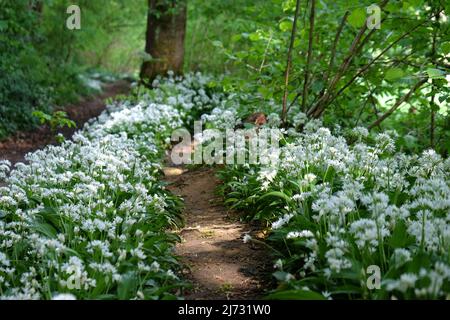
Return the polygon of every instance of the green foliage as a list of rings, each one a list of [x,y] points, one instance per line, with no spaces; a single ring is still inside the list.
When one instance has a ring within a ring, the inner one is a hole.
[[[448,216],[448,208],[439,207],[448,199],[449,162],[431,151],[409,157],[404,154],[391,154],[392,141],[387,144],[380,141],[388,136],[383,133],[377,138],[379,142],[374,145],[360,143],[350,148],[341,137],[330,139],[329,130],[324,128],[288,137],[289,147],[282,147],[280,161],[267,167],[258,165],[227,165],[218,173],[222,182],[221,191],[227,205],[233,209],[242,211],[244,217],[272,226],[267,241],[279,259],[275,264],[278,269],[273,275],[279,282],[277,289],[266,298],[273,299],[322,299],[330,296],[336,299],[387,299],[393,296],[400,299],[442,299],[448,296],[449,288],[448,244],[437,239],[446,238],[444,230],[442,234],[430,225]],[[377,290],[368,290],[366,268],[372,265],[380,266],[381,273],[381,288]],[[395,185],[401,175],[406,187]],[[446,264],[441,279],[440,267]],[[431,287],[439,281],[439,289]],[[443,193],[438,197],[433,189]],[[434,184],[438,179],[441,183],[439,187]],[[341,268],[339,264],[344,261],[346,266]],[[432,248],[431,242],[436,242],[436,246]],[[448,224],[443,223],[443,228],[448,228]],[[415,193],[419,189],[427,191]]]
[[[91,69],[107,69],[114,73],[135,71],[142,60],[138,53],[144,49],[146,18],[146,3],[142,1],[126,1],[122,0],[110,1],[89,1],[43,0],[43,11],[39,12],[32,9],[30,0],[0,1],[0,75],[0,140],[18,130],[28,130],[38,124],[32,113],[33,109],[50,113],[54,106],[74,102],[81,96],[96,92],[85,84],[80,75]],[[72,4],[78,4],[81,8],[81,30],[70,30],[66,28],[67,7]]]
[[[0,288],[0,298],[45,299],[58,299],[70,297],[80,299],[177,299],[186,283],[176,275],[181,269],[180,263],[174,255],[173,247],[181,238],[170,230],[183,226],[182,200],[168,191],[161,179],[163,155],[173,130],[180,126],[184,111],[182,105],[170,105],[159,103],[169,99],[163,90],[159,90],[157,95],[142,97],[139,103],[124,101],[111,104],[99,120],[93,122],[78,133],[74,139],[56,147],[52,145],[30,154],[29,162],[12,170],[9,161],[0,161],[0,180],[6,184],[0,190]],[[64,125],[73,125],[62,111],[51,115],[36,111],[34,115],[54,128]],[[165,88],[169,94],[179,91],[186,93],[193,84],[199,87],[197,79],[175,85],[173,77]],[[199,99],[202,94],[192,90],[192,108],[209,102]],[[15,272],[10,272],[2,266],[12,267]]]
[[[381,14],[381,28],[372,33],[352,58],[348,69],[340,76],[332,93],[336,94],[326,107],[323,117],[325,125],[332,127],[352,128],[356,125],[368,126],[390,108],[421,78],[433,79],[433,85],[430,80],[419,90],[376,130],[396,129],[401,137],[414,137],[406,142],[399,141],[404,151],[413,152],[430,147],[430,112],[435,110],[434,146],[441,154],[446,155],[449,149],[449,125],[450,87],[447,79],[449,72],[448,54],[450,47],[450,29],[448,20],[449,6],[441,1],[390,1]],[[202,69],[226,75],[222,82],[225,92],[258,94],[248,101],[249,109],[269,113],[275,110],[267,110],[267,101],[273,99],[279,114],[285,86],[284,81],[287,53],[296,1],[274,1],[259,2],[237,1],[198,3],[194,1],[190,6],[190,19],[188,27],[186,67],[190,69]],[[294,51],[288,90],[288,104],[293,104],[289,111],[293,117],[300,112],[306,113],[317,102],[341,67],[357,34],[368,16],[367,9],[374,1],[316,1],[315,28],[313,38],[313,52],[308,87],[309,95],[304,103],[302,94],[308,45],[310,1],[301,1],[299,25],[294,44]],[[337,43],[333,66],[329,68],[333,43],[342,18],[348,10],[348,16]],[[375,57],[389,47],[381,57],[361,72]],[[436,12],[441,12],[441,19],[437,23],[435,19]],[[433,55],[432,43],[435,33],[435,51]],[[368,29],[363,36],[370,34]],[[436,101],[431,102],[433,95]]]
[[[226,1],[214,0],[208,1],[196,0],[188,1],[188,15],[186,41],[185,69],[188,71],[201,71],[216,74],[220,74],[232,72],[235,74],[242,74],[243,70],[235,64],[235,58],[227,52],[235,49],[241,51],[247,50],[250,46],[241,39],[255,39],[256,35],[253,30],[257,29],[263,25],[274,21],[274,16],[279,15],[274,8],[280,7],[274,2],[281,2],[277,1],[257,0],[258,1],[239,0]]]
[[[58,129],[61,129],[65,127],[70,128],[76,128],[76,123],[68,118],[67,112],[61,111],[55,111],[51,115],[41,111],[35,111],[32,113],[34,117],[38,118],[40,123],[49,125],[50,129],[52,133],[56,134]],[[58,134],[57,138],[59,142],[63,142],[63,138]]]
[[[1,76],[0,81],[0,140],[17,130],[25,130],[31,128],[38,123],[32,115],[33,110],[47,112],[51,111],[53,105],[75,101],[79,95],[88,92],[82,85],[78,77],[79,69],[73,65],[62,61],[60,53],[50,54],[43,47],[48,48],[48,38],[43,31],[43,21],[39,13],[30,9],[29,1],[19,0],[14,2],[8,1],[1,2],[0,21],[0,27],[2,31],[0,35],[0,72]]]

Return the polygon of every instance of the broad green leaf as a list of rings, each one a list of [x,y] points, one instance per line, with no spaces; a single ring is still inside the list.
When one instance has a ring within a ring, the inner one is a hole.
[[[445,42],[445,43],[441,45],[441,50],[444,55],[446,55],[450,53],[450,42]]]
[[[261,86],[259,88],[258,86],[258,91],[263,97],[264,98],[266,99],[271,98],[272,94],[272,93],[269,89],[269,88]]]
[[[392,68],[387,71],[385,75],[385,79],[391,81],[401,78],[404,76],[404,73],[402,69],[398,68]]]
[[[330,293],[335,294],[361,294],[362,290],[362,288],[358,286],[349,284],[344,285],[340,286],[339,286],[334,290]]]
[[[441,70],[433,68],[428,68],[426,71],[429,77],[429,78],[434,79],[445,79],[445,72]]]
[[[57,232],[55,228],[51,225],[47,223],[36,220],[33,222],[32,229],[34,230],[51,239],[52,239],[56,238]]]
[[[232,36],[231,39],[232,42],[236,42],[242,39],[242,35],[240,34],[236,34]]]
[[[256,32],[253,32],[255,33],[251,33],[249,36],[249,39],[252,41],[259,41],[261,38],[260,34]]]
[[[279,25],[279,27],[282,32],[286,32],[292,30],[293,23],[291,22],[293,21],[287,20],[283,20]]]
[[[138,280],[136,274],[130,272],[126,274],[125,274],[120,281],[117,291],[118,295],[119,300],[127,300],[133,297],[133,296],[136,291],[138,284]]]
[[[4,20],[0,20],[0,31],[6,30],[8,27],[8,21]]]
[[[389,243],[392,248],[403,248],[405,245],[407,241],[407,229],[404,222],[401,219],[396,225],[392,234],[392,235],[389,240]]]
[[[286,291],[282,291],[276,292],[267,296],[266,298],[270,300],[325,300],[325,297],[323,295],[313,291],[301,290],[288,290]]]
[[[287,0],[283,2],[282,7],[284,12],[286,12],[290,10],[294,10],[296,6],[296,0]]]
[[[282,199],[288,202],[291,200],[285,193],[277,191],[273,191],[266,194],[261,197],[260,196],[260,200],[264,199],[268,197],[277,197]]]
[[[278,272],[274,272],[273,275],[278,281],[286,281],[287,277],[288,277],[289,273],[282,271],[276,271]]]
[[[420,6],[422,5],[423,0],[408,0],[404,2],[404,7],[406,6],[416,8],[416,9]]]
[[[348,19],[348,23],[352,26],[356,28],[359,28],[363,26],[366,20],[366,13],[364,9],[360,8],[353,10],[351,14],[349,15]]]

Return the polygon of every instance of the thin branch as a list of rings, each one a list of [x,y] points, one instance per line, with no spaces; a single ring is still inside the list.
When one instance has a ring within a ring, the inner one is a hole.
[[[300,0],[297,0],[293,25],[288,53],[286,66],[285,77],[285,87],[283,99],[282,118],[283,123],[287,122],[286,121],[287,111],[288,86],[289,82],[289,76],[292,60],[292,54],[297,27],[297,22],[300,9]]]
[[[354,39],[347,55],[344,59],[342,64],[340,68],[324,93],[316,104],[308,110],[307,115],[316,118],[320,116],[325,109],[325,105],[329,99],[336,86],[339,81],[343,76],[348,69],[353,59],[358,52],[359,46],[364,34],[368,28],[367,24],[369,17],[365,21],[363,25],[360,29]],[[384,8],[390,0],[385,0],[379,5],[381,9]]]
[[[299,91],[296,95],[292,101],[289,105],[287,109],[288,114],[290,110],[291,109],[298,99],[302,94],[302,91]],[[315,73],[313,73],[309,81],[308,88],[308,90],[310,90],[315,79],[316,78]],[[313,102],[314,103],[316,101],[317,97],[318,96],[316,96]]]
[[[330,59],[326,73],[325,72],[324,83],[325,87],[328,82],[330,73],[334,66],[335,59],[337,48],[338,43],[344,27],[348,17],[350,13],[349,11],[346,11],[341,21],[335,36],[331,50],[331,54]]]
[[[370,91],[367,97],[367,98],[363,104],[363,105],[360,110],[358,114],[358,117],[354,126],[357,127],[362,116],[363,112],[365,108],[369,102],[373,97],[374,92],[375,94],[376,86],[372,87],[374,88],[370,88],[370,84],[368,82],[367,84]],[[378,115],[377,116],[378,118]]]
[[[410,90],[409,92],[399,99],[397,101],[392,107],[374,122],[368,127],[368,130],[370,130],[374,127],[377,126],[396,111],[403,103],[408,101],[413,93],[419,89],[422,85],[428,81],[428,78],[425,78],[416,83]]]
[[[336,33],[335,37],[331,50],[331,54],[329,63],[328,68],[324,71],[325,73],[324,80],[323,78],[324,88],[318,96],[322,95],[328,82],[330,73],[334,66],[334,62],[338,43],[344,27],[348,16],[351,13],[348,11],[346,11],[343,17]],[[295,103],[302,94],[300,90],[296,95],[293,100],[290,104],[287,110],[288,112],[290,109]]]
[[[340,68],[329,85],[325,92],[318,101],[315,105],[308,110],[307,115],[316,118],[320,117],[325,108],[327,103],[329,100],[331,95],[340,79],[344,76],[345,73],[348,69],[353,59],[360,49],[359,45],[365,32],[367,29],[367,22],[369,18],[367,18],[364,24],[361,28],[353,41],[348,53],[343,62]],[[387,4],[389,0],[384,0],[380,5],[381,9]],[[367,40],[367,36],[366,38],[363,40]]]
[[[432,95],[430,101],[430,144],[431,148],[435,148],[435,128],[436,124],[435,122],[436,118],[435,107],[436,106],[435,102],[436,92],[435,94],[436,84],[436,80],[432,79]],[[439,7],[435,14],[435,26],[433,29],[431,56],[432,63],[435,64],[437,47],[437,39],[439,28],[439,21],[440,9]]]
[[[272,31],[270,34],[270,38],[269,39],[266,47],[264,53],[262,61],[259,69],[259,73],[261,73],[263,68],[264,68],[265,63],[268,51],[273,37]]]
[[[340,90],[330,99],[330,103],[335,100],[335,98],[339,95],[345,90],[360,76],[366,71],[380,58],[390,49],[396,44],[409,35],[418,28],[429,21],[425,20],[398,38],[389,45],[379,54],[367,64],[358,71]]]
[[[363,48],[367,43],[372,36],[378,29],[374,28],[370,30],[370,31],[367,35],[361,42],[357,49],[356,50],[357,53],[361,52]],[[385,20],[386,22],[387,17],[385,17],[380,21],[380,25],[384,23]],[[388,15],[389,13],[390,12],[385,13]]]
[[[308,95],[308,85],[310,69],[312,60],[313,40],[314,31],[315,15],[315,0],[311,0],[310,18],[309,20],[310,24],[309,35],[308,48],[306,65],[305,70],[303,89],[302,106],[302,110],[305,110],[305,106],[307,101]]]

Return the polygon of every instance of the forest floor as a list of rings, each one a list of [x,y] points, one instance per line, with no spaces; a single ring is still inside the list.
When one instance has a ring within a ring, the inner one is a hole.
[[[240,222],[238,214],[227,210],[223,205],[221,198],[215,194],[216,188],[220,182],[215,174],[215,170],[210,168],[204,168],[189,170],[183,167],[169,167],[164,168],[169,190],[183,198],[185,205],[184,213],[185,221],[185,226],[180,232],[182,241],[176,248],[176,255],[180,257],[182,262],[186,267],[184,274],[185,278],[192,283],[193,288],[185,293],[185,298],[189,300],[244,299],[257,299],[263,297],[266,289],[271,287],[270,282],[270,277],[272,266],[270,258],[267,254],[267,249],[260,245],[252,242],[244,243],[243,238],[248,232],[253,238],[264,237],[259,227]]]
[[[99,116],[106,106],[105,100],[121,94],[127,94],[130,90],[130,83],[123,80],[103,85],[103,92],[99,94],[83,98],[79,102],[56,109],[66,111],[69,118],[75,122],[78,127],[71,129],[64,128],[61,133],[68,139],[72,136],[75,131],[81,129],[86,122],[93,118]],[[42,148],[49,144],[55,143],[55,136],[47,126],[42,126],[33,130],[19,132],[5,140],[0,142],[0,160],[9,160],[13,164],[20,162],[25,162],[24,158],[26,154]]]

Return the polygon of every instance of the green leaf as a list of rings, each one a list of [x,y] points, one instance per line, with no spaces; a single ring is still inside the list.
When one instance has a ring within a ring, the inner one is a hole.
[[[213,46],[218,47],[223,47],[223,45],[221,41],[215,40],[216,41],[212,41]]]
[[[450,53],[450,42],[445,42],[445,43],[441,45],[441,50],[444,55],[446,55]]]
[[[445,72],[441,70],[433,68],[428,68],[426,71],[429,77],[429,78],[434,79],[445,79]]]
[[[274,272],[273,275],[277,280],[282,282],[286,281],[287,277],[288,277],[289,273],[282,271],[276,271],[278,272]]]
[[[4,20],[0,20],[0,31],[3,31],[7,29],[8,27],[8,21]]]
[[[138,284],[138,280],[136,274],[131,272],[129,272],[123,276],[118,286],[117,293],[118,291],[118,298],[121,300],[127,300],[133,297],[134,296],[137,289]]]
[[[52,239],[56,238],[57,232],[55,228],[51,225],[47,223],[38,221],[37,220],[33,222],[32,229],[39,233],[40,233],[51,239]]]
[[[231,39],[232,42],[237,42],[242,39],[242,35],[240,34],[236,34],[232,36]]]
[[[283,32],[291,31],[293,26],[293,25],[292,21],[288,20],[283,20],[279,25],[280,30]]]
[[[353,10],[352,12],[349,16],[348,19],[348,23],[352,26],[356,28],[359,28],[363,26],[366,20],[366,13],[364,9],[360,8]]]
[[[290,202],[291,198],[284,193],[282,192],[276,191],[272,191],[274,192],[270,192],[260,197],[259,200],[262,200],[268,197],[277,197],[282,199],[286,201],[286,202]]]
[[[339,286],[334,289],[331,293],[335,295],[340,294],[361,294],[362,290],[362,288],[358,286],[349,284],[347,284],[345,285]]]
[[[389,240],[389,245],[393,248],[403,248],[406,244],[407,240],[407,229],[405,223],[401,220],[397,222],[397,223],[392,234],[392,235]]]
[[[406,6],[416,8],[416,9],[420,6],[421,6],[423,1],[421,0],[408,0],[404,2],[404,7]]]
[[[385,79],[389,81],[392,81],[403,77],[404,75],[404,73],[402,69],[398,68],[390,68],[385,74]]]
[[[267,296],[266,299],[273,300],[325,300],[325,297],[323,295],[313,291],[301,290],[285,290],[287,291],[282,291],[276,292]]]
[[[272,97],[272,92],[269,88],[261,86],[259,87],[258,88],[258,92],[262,95],[264,99],[268,99]]]
[[[421,269],[425,268],[426,269],[430,268],[431,264],[431,260],[429,255],[425,252],[421,251],[414,257],[412,261],[408,263],[408,266],[407,271],[413,273],[418,273]]]
[[[251,33],[249,36],[249,39],[252,41],[259,41],[261,38],[260,34],[256,32],[253,32],[255,33]]]
[[[291,11],[289,10],[294,10],[296,7],[296,1],[294,0],[287,0],[283,2],[282,7],[284,12]]]

